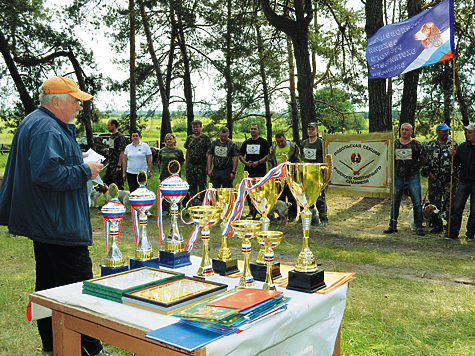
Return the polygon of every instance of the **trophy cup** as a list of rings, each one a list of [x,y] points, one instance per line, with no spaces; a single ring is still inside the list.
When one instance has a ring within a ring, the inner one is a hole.
[[[295,163],[288,165],[286,178],[289,187],[293,195],[298,203],[303,209],[301,216],[303,232],[303,242],[302,249],[298,257],[295,270],[289,272],[289,281],[287,287],[289,289],[311,293],[325,286],[323,269],[319,270],[315,261],[313,254],[309,248],[309,231],[311,223],[312,214],[308,207],[313,205],[329,181],[332,173],[332,159],[330,154],[325,157],[326,163]]]
[[[265,252],[264,256],[265,262],[267,266],[267,271],[265,281],[263,287],[264,290],[275,290],[276,288],[273,282],[272,267],[274,264],[274,253],[273,248],[277,247],[280,243],[283,233],[278,231],[259,231],[256,237],[258,242],[261,246],[265,248]]]
[[[269,231],[270,220],[267,216],[282,193],[283,192],[284,184],[280,179],[270,179],[264,184],[254,189],[249,189],[248,193],[255,208],[262,216],[260,220],[262,222],[261,231]],[[250,263],[251,272],[255,279],[259,281],[265,281],[266,279],[267,267],[264,258],[265,248],[261,247],[255,263]],[[277,278],[281,277],[280,268],[280,263],[275,263],[272,267],[272,277]],[[259,182],[262,178],[251,178],[251,185],[253,186]]]
[[[237,264],[237,259],[232,259],[231,251],[228,246],[228,239],[227,235],[222,235],[222,243],[216,259],[212,259],[212,265],[215,272],[221,275],[228,275],[239,272]],[[217,188],[213,197],[213,203],[222,210],[220,216],[221,220],[220,227],[223,232],[233,208],[236,198],[237,193],[234,188]]]
[[[156,196],[153,192],[147,189],[145,185],[147,182],[147,177],[145,171],[140,171],[137,176],[137,180],[140,186],[135,191],[131,193],[129,200],[132,207],[134,209],[139,213],[139,231],[135,254],[135,259],[130,259],[130,269],[134,269],[147,266],[148,267],[159,267],[159,258],[153,258],[153,249],[147,235],[147,216],[146,214],[155,202]]]
[[[242,239],[242,252],[244,256],[244,269],[241,277],[239,282],[239,286],[247,288],[256,285],[250,269],[249,257],[251,252],[251,238],[261,229],[262,222],[253,220],[238,220],[231,223],[232,228],[238,237]]]
[[[115,184],[111,184],[108,189],[109,195],[111,199],[108,203],[103,206],[101,210],[106,222],[106,227],[105,236],[108,243],[108,251],[105,263],[105,265],[101,265],[101,276],[105,276],[116,273],[123,272],[128,270],[128,266],[124,264],[124,260],[121,252],[118,246],[119,232],[119,226],[125,214],[126,209],[122,203],[118,200],[119,192],[118,188]]]
[[[160,264],[170,268],[176,268],[191,265],[190,254],[188,251],[184,251],[184,240],[178,225],[178,203],[180,203],[186,195],[189,189],[189,184],[180,178],[178,174],[181,168],[179,162],[173,159],[168,165],[168,169],[172,176],[164,181],[160,185],[160,190],[165,199],[171,204],[170,210],[171,212],[171,226],[169,234],[165,241],[165,249],[159,251]],[[176,172],[172,172],[170,168],[173,163],[179,168]]]
[[[201,233],[201,238],[203,242],[203,246],[202,259],[198,270],[196,276],[204,278],[214,276],[214,271],[210,260],[208,246],[209,241],[210,237],[210,231],[209,226],[215,225],[219,220],[221,210],[219,207],[209,206],[196,206],[188,208],[189,213],[194,223],[198,225],[202,228]]]

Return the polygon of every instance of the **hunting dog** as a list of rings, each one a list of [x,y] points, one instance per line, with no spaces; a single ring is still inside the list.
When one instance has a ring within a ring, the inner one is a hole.
[[[288,215],[288,211],[291,205],[293,205],[289,202],[285,202],[278,199],[269,213],[268,216],[270,220],[275,221],[276,221],[281,224],[286,223]],[[275,216],[277,213],[277,219]]]
[[[425,221],[428,226],[428,222],[433,215],[439,213],[439,210],[435,205],[431,204],[424,204],[422,209],[423,211],[423,221]],[[407,218],[410,224],[410,227],[413,232],[415,229],[414,216],[414,212],[413,207],[408,214]]]
[[[96,185],[91,193],[91,204],[93,207],[97,207],[97,198],[103,193],[104,197],[106,203],[110,201],[111,199],[108,192],[108,188],[106,184],[101,185],[99,184],[97,185]],[[130,199],[130,192],[125,190],[119,190],[119,194],[118,198],[121,203],[127,208],[130,204],[129,197]]]
[[[420,40],[426,50],[427,49],[433,47],[440,47],[443,43],[440,30],[437,27],[433,22],[426,22],[421,28],[414,36],[416,40]]]

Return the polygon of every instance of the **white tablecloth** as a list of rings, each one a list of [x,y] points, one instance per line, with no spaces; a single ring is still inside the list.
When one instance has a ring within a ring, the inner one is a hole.
[[[311,294],[296,292],[277,287],[287,297],[292,297],[287,310],[263,321],[240,333],[224,337],[206,346],[206,352],[208,356],[233,355],[237,356],[250,355],[264,355],[275,356],[282,355],[323,356],[332,355],[337,334],[343,317],[346,301],[347,283],[331,292],[324,294]],[[69,305],[78,306],[100,313],[109,317],[152,330],[177,322],[177,318],[148,311],[88,295],[82,293],[82,282],[34,293]],[[174,270],[192,276],[196,273],[201,259],[192,255],[193,265]],[[229,290],[238,284],[240,278],[231,278],[216,276],[211,279],[228,285]],[[33,317],[38,316],[43,317],[45,313],[39,313],[36,305],[32,305]],[[261,288],[263,283],[257,281],[255,288]]]

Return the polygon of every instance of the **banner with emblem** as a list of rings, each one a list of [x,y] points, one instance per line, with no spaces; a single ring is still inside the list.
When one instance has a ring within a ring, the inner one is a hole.
[[[339,191],[343,194],[358,195],[373,197],[391,197],[391,189],[393,172],[394,150],[394,136],[391,131],[391,133],[348,134],[324,134],[322,138],[324,143],[324,150],[326,154],[331,154],[333,159],[333,171],[330,182],[326,189]]]

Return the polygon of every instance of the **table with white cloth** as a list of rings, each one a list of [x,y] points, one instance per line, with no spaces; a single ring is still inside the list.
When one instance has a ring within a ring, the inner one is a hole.
[[[181,355],[185,354],[215,356],[230,355],[242,356],[247,355],[319,355],[323,356],[340,355],[340,327],[344,312],[346,300],[347,283],[325,294],[296,292],[277,286],[277,290],[282,291],[285,297],[291,297],[287,310],[262,321],[239,333],[223,337],[191,353],[144,337],[146,332],[178,322],[177,318],[122,304],[82,293],[82,282],[33,293],[31,297],[33,320],[52,315],[55,355],[80,356],[80,334],[85,334],[142,356],[173,355]],[[201,259],[192,255],[193,265],[173,270],[192,276],[196,273]],[[220,276],[213,276],[210,280],[227,284],[229,289],[234,288],[240,279]],[[263,283],[257,281],[255,288],[261,288]]]

